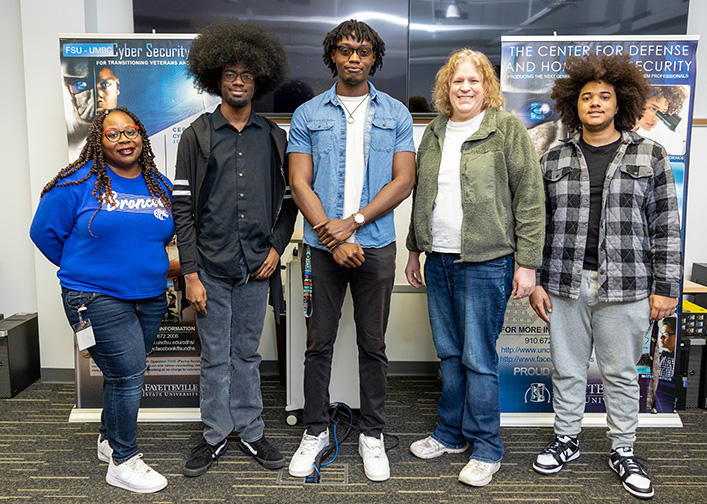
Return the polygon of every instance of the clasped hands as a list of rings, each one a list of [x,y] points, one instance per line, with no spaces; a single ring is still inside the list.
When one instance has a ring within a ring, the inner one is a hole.
[[[316,224],[313,228],[318,234],[318,237],[322,244],[330,250],[336,263],[344,267],[353,268],[361,266],[365,260],[363,248],[357,243],[347,243],[346,240],[356,231],[357,227],[352,218],[342,220],[340,219],[327,219]]]

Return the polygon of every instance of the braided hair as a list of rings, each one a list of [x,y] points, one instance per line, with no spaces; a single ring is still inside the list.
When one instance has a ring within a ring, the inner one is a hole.
[[[336,64],[331,55],[336,49],[341,40],[350,37],[361,43],[368,40],[373,45],[373,50],[376,55],[376,59],[370,68],[369,75],[373,76],[378,69],[382,68],[385,51],[385,43],[374,29],[364,22],[353,19],[351,19],[341,23],[327,34],[323,42],[323,61],[331,71],[333,77],[337,76],[337,69]]]
[[[142,142],[142,150],[138,159],[141,171],[153,201],[159,203],[171,214],[172,209],[171,200],[171,188],[166,178],[159,171],[154,162],[154,156],[149,139],[144,126],[135,114],[124,107],[117,107],[113,109],[99,111],[91,124],[86,138],[86,142],[77,160],[71,163],[60,171],[43,189],[40,198],[56,187],[75,185],[81,184],[95,175],[96,179],[93,194],[98,202],[98,208],[91,217],[88,228],[90,235],[95,237],[91,231],[91,225],[94,218],[106,202],[112,206],[116,205],[112,189],[111,180],[107,172],[102,144],[103,128],[104,119],[111,113],[117,111],[123,112],[131,118],[138,127]],[[91,161],[93,163],[87,175],[77,180],[65,180]]]

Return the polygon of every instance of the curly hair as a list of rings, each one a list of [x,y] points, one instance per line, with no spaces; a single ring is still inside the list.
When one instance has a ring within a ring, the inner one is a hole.
[[[649,87],[649,94],[646,100],[653,98],[664,98],[668,103],[668,108],[665,113],[671,115],[681,111],[687,96],[682,86],[671,86],[657,85]]]
[[[484,100],[483,109],[490,107],[498,110],[504,105],[505,99],[501,92],[500,83],[495,68],[484,53],[467,48],[463,48],[452,52],[447,60],[437,73],[434,87],[432,92],[435,107],[441,114],[451,117],[453,112],[449,96],[451,82],[458,66],[463,62],[468,61],[472,63],[481,75],[483,80]]]
[[[331,71],[333,77],[337,76],[337,71],[336,64],[330,55],[335,51],[341,40],[350,37],[361,43],[365,41],[371,42],[376,58],[370,69],[369,75],[373,76],[378,69],[382,68],[385,51],[385,44],[376,31],[364,22],[358,21],[354,19],[350,19],[341,23],[327,34],[323,41],[323,61]]]
[[[104,119],[112,112],[119,111],[128,115],[134,122],[138,126],[142,142],[142,150],[138,159],[143,176],[153,201],[158,202],[171,214],[171,191],[169,182],[159,171],[154,162],[154,156],[149,139],[144,126],[134,113],[123,107],[118,107],[113,109],[105,110],[98,112],[89,129],[86,140],[78,159],[64,168],[43,188],[40,197],[44,196],[47,192],[57,187],[76,185],[83,183],[95,175],[96,179],[93,194],[98,202],[98,208],[91,217],[88,228],[90,235],[96,237],[91,231],[91,225],[95,216],[101,209],[105,201],[112,206],[116,205],[112,190],[111,179],[107,173],[102,144]],[[82,167],[91,162],[93,162],[88,174],[80,179],[61,182],[74,174]]]
[[[613,86],[616,94],[618,110],[614,120],[615,129],[629,131],[635,127],[636,122],[643,114],[648,93],[648,83],[643,74],[642,69],[631,61],[629,55],[602,56],[590,55],[585,58],[575,56],[566,58],[565,67],[566,78],[558,78],[555,82],[550,96],[555,102],[555,110],[561,114],[561,120],[570,132],[576,132],[581,130],[582,126],[578,113],[577,104],[580,92],[586,83],[593,81],[603,81]]]
[[[241,63],[254,76],[256,84],[253,101],[257,101],[279,87],[285,80],[289,72],[286,53],[278,37],[257,23],[230,20],[218,21],[199,28],[197,37],[193,42],[187,57],[188,73],[194,77],[194,84],[196,88],[215,96],[221,96],[219,85],[224,66]]]

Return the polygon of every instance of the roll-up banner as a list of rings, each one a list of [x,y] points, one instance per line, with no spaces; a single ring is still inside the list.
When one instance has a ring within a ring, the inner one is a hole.
[[[668,152],[677,188],[678,200],[684,230],[688,167],[693,101],[695,88],[697,37],[685,36],[579,37],[550,36],[546,37],[502,37],[501,85],[507,101],[506,110],[517,115],[526,124],[539,156],[568,136],[550,97],[554,81],[564,76],[564,61],[569,56],[606,55],[627,55],[642,68],[651,85],[651,92],[643,115],[636,125],[635,131],[662,144]],[[550,356],[548,327],[537,316],[526,300],[509,302],[503,330],[497,346],[500,360],[501,408],[505,412],[552,412],[552,364]],[[637,364],[641,394],[640,412],[673,413],[675,392],[673,381],[675,351],[677,347],[675,334],[679,329],[675,316],[660,322],[657,331],[646,333],[643,355]],[[605,412],[603,388],[598,368],[592,354],[586,389],[586,412]],[[616,337],[621,338],[621,326],[616,326]]]
[[[60,54],[67,135],[70,161],[77,159],[85,140],[90,125],[98,111],[118,106],[126,107],[136,114],[145,126],[159,170],[173,180],[177,147],[183,130],[204,111],[213,109],[219,102],[218,98],[195,90],[192,79],[187,73],[186,59],[193,37],[189,35],[60,35]],[[200,343],[195,330],[195,315],[192,308],[183,306],[176,241],[168,247],[170,262],[166,288],[169,307],[154,345],[153,353],[149,356],[141,406],[145,408],[198,408],[199,402]],[[77,408],[100,408],[102,401],[102,374],[88,354],[77,350],[75,359]]]

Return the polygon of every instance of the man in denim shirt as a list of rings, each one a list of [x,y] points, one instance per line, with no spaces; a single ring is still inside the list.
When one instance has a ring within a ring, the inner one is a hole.
[[[549,324],[553,372],[554,440],[538,455],[532,468],[544,475],[559,473],[564,464],[579,457],[579,435],[584,411],[589,361],[593,346],[603,384],[611,448],[609,465],[619,476],[624,488],[638,498],[650,498],[655,494],[650,479],[634,455],[640,393],[636,368],[650,324],[674,314],[682,275],[680,228],[675,186],[668,155],[662,146],[631,131],[644,110],[648,88],[642,70],[626,57],[568,58],[565,63],[566,78],[556,80],[551,96],[568,130],[575,133],[569,140],[545,153],[541,161],[546,197],[546,238],[538,285],[529,300],[536,313]]]
[[[288,147],[292,196],[305,217],[304,242],[311,251],[311,315],[309,319],[304,379],[304,422],[307,428],[289,466],[290,475],[303,478],[313,472],[316,455],[329,444],[329,387],[333,349],[346,288],[350,285],[353,299],[359,357],[361,408],[359,447],[367,477],[374,481],[387,480],[390,474],[382,433],[385,423],[384,405],[386,392],[387,362],[384,339],[395,272],[395,232],[392,210],[410,194],[414,181],[414,148],[411,116],[402,103],[379,91],[366,79],[382,66],[385,44],[366,23],[350,20],[342,23],[325,36],[323,58],[338,80],[332,88],[300,106],[293,115]]]

